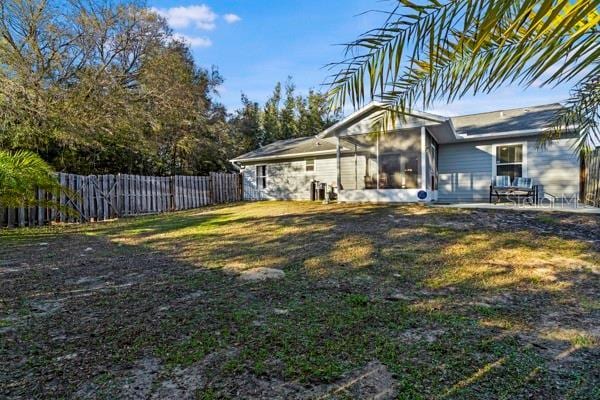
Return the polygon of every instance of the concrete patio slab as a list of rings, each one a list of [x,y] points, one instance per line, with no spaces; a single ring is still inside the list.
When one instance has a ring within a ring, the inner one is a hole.
[[[500,203],[496,204],[486,203],[464,203],[442,204],[431,203],[429,206],[433,207],[444,208],[480,209],[510,210],[527,211],[558,212],[562,212],[586,214],[600,214],[600,208],[586,205],[560,204],[550,205],[546,204],[542,205],[533,205],[509,203]]]

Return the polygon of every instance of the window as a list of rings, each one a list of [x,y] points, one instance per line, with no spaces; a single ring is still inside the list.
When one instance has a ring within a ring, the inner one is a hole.
[[[257,188],[260,189],[266,189],[267,187],[267,166],[265,165],[259,165],[257,166],[256,167],[256,174]]]
[[[315,159],[309,159],[305,160],[305,172],[314,172],[315,170]]]
[[[525,167],[525,148],[523,144],[513,144],[509,145],[495,145],[495,176],[510,176],[511,182],[517,177],[521,177],[526,174]]]

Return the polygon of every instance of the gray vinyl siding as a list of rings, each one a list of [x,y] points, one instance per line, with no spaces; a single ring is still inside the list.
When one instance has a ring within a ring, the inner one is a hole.
[[[335,185],[337,178],[336,156],[327,156],[315,157],[315,171],[311,172],[305,172],[305,158],[300,159],[280,160],[273,162],[260,162],[253,164],[247,164],[243,171],[244,179],[244,196],[246,200],[278,199],[281,200],[310,200],[310,183],[314,180],[325,183],[329,185]],[[256,180],[256,165],[267,165],[267,188],[264,190],[257,189]]]
[[[540,185],[543,192],[558,196],[572,196],[579,192],[579,160],[571,147],[575,139],[563,139],[554,141],[545,149],[538,149],[537,137],[526,137],[508,139],[460,143],[456,144],[445,144],[439,146],[439,202],[487,202],[489,198],[489,186],[492,178],[493,164],[493,157],[492,150],[494,144],[527,142],[527,176],[533,178],[535,184]]]

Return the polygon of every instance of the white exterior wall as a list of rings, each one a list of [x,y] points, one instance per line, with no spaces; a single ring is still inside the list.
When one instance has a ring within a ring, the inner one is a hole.
[[[484,141],[467,142],[455,144],[443,144],[439,146],[439,201],[446,202],[489,202],[489,191],[494,169],[494,145],[507,144],[526,143],[527,150],[526,159],[526,176],[532,178],[534,185],[540,185],[540,199],[544,192],[557,196],[567,195],[571,196],[579,193],[579,174],[580,170],[579,159],[571,147],[576,139],[562,139],[554,141],[545,149],[538,149],[537,137],[523,137],[519,138],[509,138]]]

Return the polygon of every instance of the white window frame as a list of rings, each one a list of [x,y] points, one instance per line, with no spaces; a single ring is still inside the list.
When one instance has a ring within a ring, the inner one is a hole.
[[[315,174],[316,172],[316,158],[308,158],[306,159],[305,160],[305,173],[310,174]],[[308,171],[307,168],[308,164],[307,163],[309,160],[313,162],[313,169],[312,171]]]
[[[255,166],[256,182],[257,189],[266,190],[268,186],[268,164],[259,164]],[[264,178],[264,186],[260,188],[259,181],[261,179]],[[259,175],[259,171],[263,166],[264,168],[264,175]]]
[[[497,148],[504,146],[515,146],[522,145],[522,177],[528,177],[527,159],[528,161],[527,152],[527,141],[524,142],[517,142],[497,143],[492,145],[492,177],[496,179],[497,173],[497,163],[496,165],[497,157]]]

